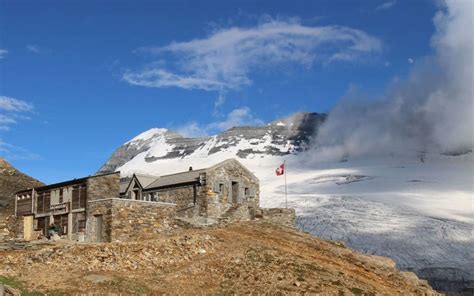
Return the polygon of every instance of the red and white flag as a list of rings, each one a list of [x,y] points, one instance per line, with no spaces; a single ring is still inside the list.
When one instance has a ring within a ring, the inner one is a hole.
[[[283,162],[276,170],[276,175],[279,176],[283,175],[285,172],[285,165]]]

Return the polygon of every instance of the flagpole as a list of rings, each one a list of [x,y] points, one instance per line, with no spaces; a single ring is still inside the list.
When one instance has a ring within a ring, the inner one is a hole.
[[[285,185],[285,198],[286,208],[288,208],[287,193],[287,180],[286,176],[287,172],[286,162],[284,159],[284,169]]]

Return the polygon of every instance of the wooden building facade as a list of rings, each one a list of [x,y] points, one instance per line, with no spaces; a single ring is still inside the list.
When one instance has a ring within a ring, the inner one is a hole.
[[[93,194],[91,184],[101,183],[109,180],[112,176],[118,180],[116,182],[118,185],[119,173],[113,173],[104,175],[92,176],[44,186],[23,190],[16,193],[15,200],[15,216],[24,218],[24,230],[32,231],[32,233],[24,233],[25,238],[30,238],[31,236],[48,235],[48,229],[53,225],[59,235],[69,239],[82,240],[86,240],[87,206],[87,202]],[[117,184],[117,191],[112,195],[117,196],[119,189]]]

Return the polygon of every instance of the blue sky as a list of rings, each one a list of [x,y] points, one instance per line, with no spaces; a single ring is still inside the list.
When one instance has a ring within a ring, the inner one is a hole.
[[[354,86],[373,96],[381,95],[392,80],[405,77],[415,62],[432,53],[430,39],[434,31],[432,20],[437,8],[434,0],[328,1],[10,1],[0,0],[0,154],[22,171],[48,183],[93,174],[118,146],[145,130],[154,127],[166,127],[191,135],[213,134],[236,124],[259,124],[299,111],[329,112],[348,89]]]

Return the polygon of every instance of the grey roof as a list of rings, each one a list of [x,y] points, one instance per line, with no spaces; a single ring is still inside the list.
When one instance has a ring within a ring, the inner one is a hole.
[[[159,178],[158,176],[139,174],[135,173],[134,175],[135,177],[143,188],[144,188]],[[126,177],[121,179],[120,188],[120,193],[125,193],[130,185],[130,184],[134,178],[133,177]]]
[[[155,181],[160,177],[156,176],[140,174],[135,174],[135,175],[142,186],[144,188],[145,188],[149,185]]]
[[[127,189],[129,185],[130,181],[125,183],[120,183],[120,191],[118,192],[122,193],[126,193],[125,192]]]
[[[230,162],[236,162],[241,166],[254,178],[258,181],[257,177],[237,160],[232,158],[218,163],[210,167],[201,169],[161,176],[159,177],[150,175],[134,174],[142,186],[146,190],[168,186],[198,182],[200,173],[217,168]],[[120,185],[120,192],[123,193],[126,191],[132,179],[129,181]]]
[[[199,177],[200,173],[205,172],[205,169],[201,169],[197,170],[189,171],[169,175],[165,175],[160,177],[152,183],[145,187],[145,189],[149,189],[168,186],[173,185],[189,183],[195,182],[199,181]]]

